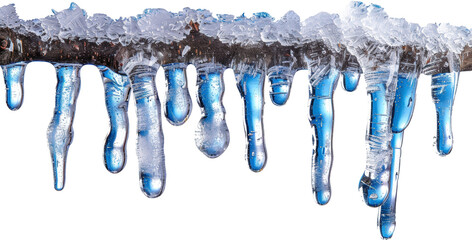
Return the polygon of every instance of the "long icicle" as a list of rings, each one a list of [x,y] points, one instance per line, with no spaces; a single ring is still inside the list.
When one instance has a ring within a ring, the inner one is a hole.
[[[312,168],[312,189],[318,204],[323,205],[327,204],[331,197],[330,175],[333,157],[332,154],[332,139],[334,119],[333,96],[339,77],[340,73],[337,69],[328,67],[327,72],[321,76],[317,74],[320,67],[325,67],[316,65],[311,67],[309,94],[310,104],[309,120],[313,130],[313,145]]]
[[[129,128],[128,115],[128,107],[130,91],[131,88],[129,80],[127,76],[116,73],[106,67],[99,67],[102,77],[105,93],[105,101],[110,121],[110,131],[106,139],[104,150],[104,163],[107,170],[113,173],[118,173],[123,169],[126,163],[126,146]]]
[[[161,120],[161,107],[154,79],[158,68],[153,66],[137,65],[131,70],[129,74],[136,103],[138,123],[137,128],[138,135],[137,146],[137,150],[139,165],[139,173],[141,189],[146,196],[152,198],[160,196],[164,190],[166,179],[164,148],[164,139]]]
[[[391,238],[394,232],[396,225],[396,206],[398,183],[400,171],[401,155],[401,150],[403,139],[403,134],[410,122],[413,115],[415,105],[417,82],[420,72],[420,53],[412,51],[410,49],[403,52],[399,67],[399,72],[397,86],[395,94],[395,101],[393,107],[393,114],[391,123],[391,127],[393,134],[391,145],[393,152],[391,161],[390,184],[390,192],[385,202],[384,202],[379,210],[378,217],[378,225],[382,238]]]
[[[76,103],[80,88],[80,80],[79,71],[82,65],[76,64],[56,64],[55,66],[57,74],[56,99],[54,114],[52,121],[49,125],[47,134],[49,147],[51,154],[53,166],[54,182],[55,189],[59,191],[64,188],[65,180],[65,174],[66,162],[68,150],[73,138],[73,128],[72,126],[76,107]]]
[[[265,167],[267,160],[267,155],[264,138],[263,117],[263,112],[264,100],[263,95],[265,76],[264,72],[261,70],[257,70],[252,67],[248,66],[235,70],[235,75],[238,88],[244,103],[245,129],[247,139],[246,152],[246,159],[251,170],[255,172],[259,172]]]
[[[367,91],[370,97],[371,106],[371,110],[366,139],[367,147],[367,157],[366,168],[362,177],[359,183],[359,190],[362,192],[365,203],[369,206],[374,207],[378,207],[384,203],[387,198],[389,193],[390,171],[390,166],[392,154],[391,142],[392,138],[392,131],[390,126],[393,103],[395,97],[396,83],[398,79],[399,57],[399,51],[395,48],[391,48],[384,52],[379,52],[378,46],[372,45],[369,49],[372,57],[380,56],[387,59],[381,59],[380,62],[369,63],[369,66],[363,68],[365,75],[365,79],[367,86]]]

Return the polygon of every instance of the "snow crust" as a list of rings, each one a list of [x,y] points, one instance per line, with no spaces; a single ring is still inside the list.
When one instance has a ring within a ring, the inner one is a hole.
[[[433,53],[450,51],[456,53],[460,53],[466,44],[471,42],[470,30],[462,26],[454,26],[447,23],[439,24],[429,24],[423,27],[415,23],[410,23],[402,18],[391,18],[382,7],[374,4],[368,5],[361,2],[351,2],[341,15],[322,12],[303,21],[295,12],[290,11],[277,21],[266,12],[256,13],[249,17],[242,15],[238,17],[226,14],[218,14],[215,18],[209,10],[184,8],[181,12],[174,13],[163,9],[146,9],[143,13],[136,16],[117,19],[113,19],[104,14],[95,14],[90,16],[76,4],[72,3],[69,8],[61,11],[53,11],[53,15],[40,19],[22,20],[18,17],[13,3],[0,8],[0,27],[16,29],[21,33],[33,33],[41,37],[42,41],[76,39],[86,39],[93,42],[101,43],[107,41],[125,45],[142,42],[161,42],[168,43],[184,39],[196,25],[201,33],[213,38],[217,38],[226,44],[240,44],[244,46],[262,43],[270,44],[278,43],[284,46],[294,46],[315,41],[322,41],[334,50],[339,51],[340,44],[352,49],[364,47],[368,42],[386,46],[397,47],[408,45],[423,48]]]

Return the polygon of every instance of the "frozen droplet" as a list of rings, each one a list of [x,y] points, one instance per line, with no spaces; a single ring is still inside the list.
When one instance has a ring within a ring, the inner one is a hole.
[[[343,86],[346,91],[351,92],[355,90],[357,88],[360,77],[360,73],[356,72],[344,71],[346,72],[343,72],[344,81],[343,82]]]

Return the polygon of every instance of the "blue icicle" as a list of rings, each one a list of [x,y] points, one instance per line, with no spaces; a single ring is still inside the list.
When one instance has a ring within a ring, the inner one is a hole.
[[[237,85],[244,102],[245,122],[245,130],[247,137],[246,158],[248,162],[250,169],[255,172],[259,172],[265,167],[267,159],[267,155],[264,138],[263,119],[263,110],[264,102],[263,93],[265,76],[263,72],[257,71],[249,67],[240,72],[236,72],[236,77]]]
[[[56,88],[56,101],[53,119],[49,125],[47,134],[49,147],[51,154],[53,166],[54,182],[55,189],[59,191],[64,188],[65,180],[65,169],[68,150],[73,138],[73,128],[72,126],[76,107],[76,103],[80,88],[80,78],[79,71],[82,65],[74,64],[55,64],[58,82]]]
[[[215,158],[221,155],[225,151],[229,144],[230,139],[230,135],[225,118],[225,109],[222,102],[224,91],[223,73],[224,69],[222,65],[211,63],[205,64],[197,65],[197,73],[198,77],[197,82],[197,101],[201,109],[202,116],[197,126],[197,129],[195,133],[195,139],[198,149],[208,157]]]
[[[13,110],[17,110],[21,107],[23,100],[24,91],[23,87],[24,79],[24,75],[27,63],[23,62],[17,62],[19,63],[10,64],[2,67],[5,82],[6,86],[6,102],[9,109]]]
[[[343,80],[343,86],[345,90],[349,92],[353,92],[357,88],[360,77],[360,73],[358,72],[350,71],[347,71],[343,72],[343,74],[344,79]]]
[[[312,189],[318,204],[323,205],[327,204],[329,201],[331,196],[330,175],[333,157],[332,156],[332,138],[334,117],[333,98],[333,93],[337,84],[339,76],[339,70],[332,67],[330,71],[319,79],[313,79],[319,77],[310,77],[310,91],[309,95],[310,99],[310,109],[309,118],[313,131],[313,145],[312,168]]]
[[[164,113],[167,119],[171,124],[176,126],[181,125],[186,122],[186,121],[190,115],[192,108],[192,103],[190,95],[187,87],[186,66],[188,66],[184,63],[178,63],[172,64],[164,65],[165,75],[167,84],[166,99]]]
[[[394,52],[392,61],[386,66],[378,68],[367,69],[365,72],[365,80],[367,84],[367,91],[370,97],[371,107],[370,117],[366,139],[367,145],[367,159],[366,168],[362,177],[359,183],[359,190],[362,192],[365,203],[369,206],[374,207],[378,207],[384,203],[387,198],[389,193],[390,175],[390,167],[392,155],[391,141],[392,137],[391,121],[393,105],[395,97],[396,84],[398,80],[398,52]]]
[[[166,179],[164,148],[164,139],[161,120],[161,107],[154,79],[157,71],[156,67],[151,66],[137,65],[129,74],[136,103],[138,123],[137,128],[138,135],[137,146],[137,151],[139,163],[139,172],[141,189],[146,196],[150,198],[154,198],[160,196],[164,190]]]
[[[459,71],[448,73],[442,73],[436,74],[432,76],[432,95],[433,101],[435,105],[437,118],[437,127],[436,146],[437,150],[440,155],[446,155],[450,153],[452,149],[453,145],[453,140],[451,120],[453,103],[459,78]]]
[[[101,72],[105,93],[105,101],[110,121],[110,131],[106,139],[104,150],[104,163],[107,170],[113,173],[118,173],[123,169],[126,163],[126,146],[128,135],[129,126],[128,117],[128,105],[131,86],[127,76],[115,73],[107,67],[99,66]]]
[[[270,95],[271,100],[275,105],[280,106],[285,104],[289,98],[292,80],[293,78],[293,74],[290,69],[291,68],[280,66],[271,67],[268,71],[268,76],[271,88]]]
[[[393,114],[391,126],[393,134],[391,145],[393,152],[391,161],[390,178],[390,192],[385,202],[384,202],[379,210],[378,221],[378,225],[383,238],[391,238],[394,232],[396,224],[396,205],[397,193],[401,159],[401,150],[404,130],[405,130],[411,120],[415,104],[417,81],[419,74],[415,72],[410,73],[400,73],[398,78],[397,87],[395,95],[395,100],[393,108]]]

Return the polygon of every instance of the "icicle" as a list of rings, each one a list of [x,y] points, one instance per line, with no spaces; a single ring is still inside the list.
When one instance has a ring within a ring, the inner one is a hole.
[[[107,170],[113,173],[117,173],[122,170],[126,163],[126,141],[127,143],[129,125],[128,120],[128,104],[130,92],[130,83],[128,77],[125,75],[117,74],[108,68],[103,66],[98,66],[101,72],[105,93],[105,101],[110,121],[110,132],[106,139],[104,150],[104,163]]]
[[[293,76],[293,74],[290,68],[281,66],[275,66],[268,69],[268,77],[271,84],[270,87],[271,87],[270,96],[271,100],[275,105],[279,106],[284,105],[287,101],[289,97]]]
[[[460,64],[458,55],[454,53],[451,52],[447,53],[439,53],[431,56],[424,68],[424,73],[428,75],[432,75],[432,84],[431,82],[432,97],[436,108],[437,126],[437,134],[435,142],[437,152],[441,155],[446,155],[451,152],[453,145],[453,139],[451,121],[452,109],[460,72]]]
[[[345,61],[343,69],[343,87],[346,91],[351,92],[355,90],[357,88],[360,76],[361,75],[360,70],[361,70],[358,62],[355,56],[348,53],[350,52],[344,50],[345,56],[344,55]]]
[[[250,169],[255,172],[261,171],[266,165],[267,156],[264,139],[263,118],[263,111],[264,101],[263,94],[265,75],[262,70],[256,70],[255,68],[247,66],[240,69],[235,70],[235,77],[239,91],[244,102],[245,124],[245,131],[247,136],[246,155],[246,159],[248,162]]]
[[[310,91],[309,95],[310,99],[310,111],[309,118],[313,131],[313,146],[312,169],[312,189],[318,204],[323,205],[328,203],[331,196],[330,175],[332,163],[332,137],[334,116],[333,99],[333,93],[337,84],[339,76],[339,70],[332,68],[323,70],[323,74],[319,75],[319,70],[325,66],[314,65],[316,66],[310,66]]]
[[[381,236],[384,238],[391,238],[394,232],[396,225],[396,202],[398,182],[400,166],[401,150],[403,138],[403,131],[398,133],[393,133],[391,145],[393,152],[391,162],[390,185],[390,192],[386,201],[382,205],[379,210],[378,219],[378,226],[380,230]]]
[[[331,197],[330,175],[333,158],[332,153],[332,137],[334,120],[333,93],[336,88],[340,74],[340,70],[342,63],[342,55],[335,51],[323,41],[311,42],[306,48],[305,61],[310,72],[309,77],[309,119],[312,129],[313,139],[313,147],[311,171],[312,173],[311,181],[313,194],[318,204],[323,205],[327,204]]]
[[[417,81],[420,73],[419,69],[420,63],[420,54],[410,50],[404,51],[401,60],[399,67],[399,72],[397,86],[395,94],[395,101],[393,107],[393,113],[391,127],[393,134],[391,144],[393,151],[391,160],[390,185],[390,192],[385,202],[384,202],[379,210],[378,223],[382,238],[391,238],[394,232],[396,224],[396,203],[401,157],[401,150],[404,130],[405,130],[411,120],[415,104]]]
[[[4,80],[6,85],[6,102],[9,109],[13,110],[17,110],[21,107],[23,100],[23,91],[24,75],[27,63],[23,62],[17,62],[19,63],[10,64],[2,67],[3,72],[4,76]]]
[[[214,63],[196,64],[198,77],[197,82],[197,101],[201,109],[202,115],[197,127],[195,134],[195,141],[198,149],[208,157],[215,158],[221,155],[226,149],[229,144],[230,138],[228,127],[227,128],[225,117],[225,109],[222,103],[224,88],[223,76],[224,66]]]
[[[288,100],[294,75],[298,69],[305,69],[305,64],[301,46],[285,46],[281,45],[277,42],[269,45],[262,52],[260,47],[251,46],[249,51],[245,54],[243,49],[236,53],[234,58],[235,62],[239,64],[243,63],[248,64],[252,64],[256,63],[260,65],[258,67],[267,71],[268,79],[270,83],[270,98],[273,104],[280,106],[284,105]],[[299,22],[298,16],[293,16],[295,21],[294,26],[296,26],[297,21]],[[289,35],[291,40],[295,39],[294,35]],[[264,63],[260,63],[262,59]]]
[[[398,50],[394,48],[382,49],[375,45],[371,45],[367,53],[370,57],[368,62],[363,61],[365,65],[363,67],[367,89],[371,102],[371,111],[366,138],[367,146],[367,161],[365,171],[360,181],[359,186],[366,204],[372,207],[378,207],[384,203],[389,193],[390,171],[390,166],[392,154],[391,142],[392,136],[392,131],[390,126],[392,109],[395,96],[395,92],[398,75],[399,59]],[[378,62],[370,62],[374,60]]]
[[[437,124],[436,148],[440,155],[446,155],[451,152],[453,145],[453,138],[451,120],[452,110],[459,77],[460,69],[457,55],[450,53],[447,56],[447,61],[444,66],[449,67],[449,72],[444,72],[433,74],[431,86],[432,90],[432,97],[436,108]]]
[[[176,126],[181,125],[187,120],[190,115],[192,108],[192,103],[189,92],[187,87],[186,68],[187,65],[184,63],[178,63],[174,64],[168,64],[163,66],[165,73],[167,89],[166,94],[166,102],[164,110],[165,115],[167,119],[171,124]]]
[[[412,117],[415,101],[417,82],[419,76],[419,72],[412,72],[410,73],[400,73],[398,77],[397,87],[396,91],[395,102],[393,108],[393,114],[391,128],[392,126],[392,132],[397,133],[404,131],[408,125]]]
[[[432,85],[431,83],[433,101],[435,105],[436,109],[437,123],[437,129],[436,144],[437,150],[440,155],[446,155],[450,153],[452,149],[453,145],[453,141],[451,121],[452,109],[457,85],[459,77],[459,72],[454,72],[450,73],[442,73],[436,74],[432,76]]]
[[[64,188],[65,180],[65,169],[68,150],[73,138],[73,130],[72,126],[76,107],[76,102],[80,88],[80,79],[79,72],[81,65],[75,64],[55,64],[58,82],[56,89],[56,101],[53,119],[49,125],[47,134],[49,147],[52,157],[54,180],[54,188],[59,191]]]
[[[344,72],[343,73],[343,78],[344,78],[343,82],[343,86],[346,91],[351,92],[355,90],[356,90],[360,77],[360,73],[356,72],[346,71]]]
[[[453,145],[453,141],[451,121],[452,109],[457,85],[459,77],[459,72],[454,72],[450,73],[442,73],[436,74],[432,76],[432,95],[434,103],[436,108],[437,122],[437,129],[436,144],[437,150],[440,155],[446,155],[450,153],[452,149]]]
[[[161,108],[159,99],[154,80],[158,66],[135,65],[131,70],[128,75],[131,81],[133,93],[136,101],[138,123],[137,126],[138,137],[137,144],[137,151],[139,163],[139,168],[141,189],[146,196],[152,198],[160,196],[164,190],[166,178],[164,147],[164,138],[161,123]]]

